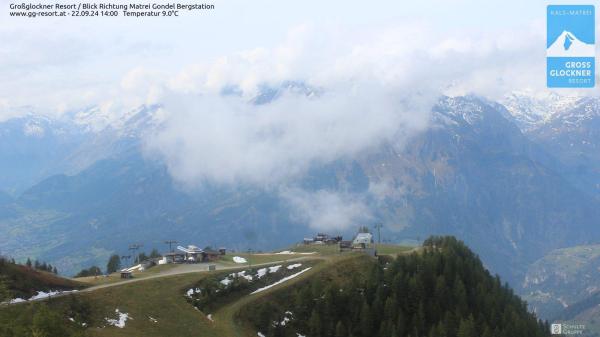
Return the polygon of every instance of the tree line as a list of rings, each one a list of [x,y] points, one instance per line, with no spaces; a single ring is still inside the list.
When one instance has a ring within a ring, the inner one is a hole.
[[[25,263],[26,266],[30,268],[34,268],[34,269],[48,272],[56,274],[58,274],[58,271],[56,267],[51,265],[51,264],[44,262],[39,262],[37,259],[32,262],[30,258],[28,258]]]
[[[114,273],[128,266],[122,262],[122,257],[118,254],[112,254],[109,258],[107,262],[105,270],[106,274]],[[149,259],[158,258],[162,256],[157,249],[153,249],[149,254],[142,252],[135,256],[133,260],[133,264],[138,264]],[[103,274],[102,269],[95,265],[88,268],[83,269],[74,276],[79,277],[98,276]]]
[[[36,259],[32,262],[31,258],[27,258],[26,262],[23,264],[16,262],[14,258],[10,258],[2,256],[0,256],[0,263],[5,264],[9,263],[15,265],[23,265],[30,268],[55,274],[59,274],[57,268],[49,263],[41,262]]]
[[[339,337],[542,337],[550,336],[548,324],[537,319],[534,314],[528,312],[526,304],[506,284],[502,284],[498,276],[493,277],[484,267],[480,259],[461,242],[452,237],[432,237],[425,241],[421,252],[400,256],[390,261],[382,259],[377,263],[364,264],[358,269],[344,268],[347,274],[338,279],[326,273],[274,294],[272,298],[256,303],[241,312],[255,325],[257,330],[269,337],[283,337],[294,336],[298,333],[314,337],[334,336]]]

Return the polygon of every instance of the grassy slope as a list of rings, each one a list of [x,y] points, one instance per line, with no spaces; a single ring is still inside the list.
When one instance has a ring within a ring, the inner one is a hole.
[[[89,336],[145,336],[149,337],[156,336],[191,336],[198,335],[201,330],[203,336],[218,336],[208,332],[211,324],[200,312],[196,310],[187,302],[183,296],[184,289],[189,285],[208,275],[208,273],[173,276],[148,280],[116,287],[107,288],[89,293],[83,294],[84,298],[94,303],[93,326],[97,327],[103,325],[104,317],[117,318],[113,311],[118,308],[121,312],[126,312],[134,319],[126,321],[126,327],[122,329],[110,326],[103,328],[95,328],[88,330]],[[150,322],[149,316],[156,319],[157,323]]]
[[[87,284],[91,285],[95,285],[108,284],[122,281],[119,271],[111,274],[107,276],[101,276],[95,277],[95,276],[75,278],[73,280]],[[161,265],[155,266],[149,269],[142,272],[138,271],[134,271],[132,274],[134,278],[143,278],[155,275],[173,269],[178,266],[174,264],[168,264],[166,265]]]
[[[8,279],[9,287],[14,297],[28,298],[34,295],[39,291],[78,289],[83,288],[85,284],[68,279],[60,277],[52,273],[37,270],[20,265],[8,263],[3,263],[0,267],[0,275]]]
[[[256,336],[257,332],[248,321],[244,320],[243,313],[238,317],[235,316],[241,311],[246,310],[253,310],[252,304],[263,301],[273,301],[278,302],[277,296],[272,296],[281,290],[288,289],[309,279],[313,280],[319,278],[325,282],[332,282],[336,284],[342,284],[348,281],[348,275],[353,273],[360,276],[364,266],[370,263],[374,263],[374,259],[366,255],[357,253],[338,255],[330,259],[312,269],[304,275],[293,282],[289,282],[283,287],[274,288],[264,292],[261,296],[251,297],[237,302],[229,307],[225,308],[226,314],[225,318],[234,323],[230,325],[233,330],[223,330],[223,336]]]
[[[115,327],[95,328],[88,330],[90,336],[143,336],[147,337],[190,336],[214,337],[221,336],[255,336],[256,332],[247,331],[234,323],[234,315],[242,306],[279,288],[285,287],[324,270],[334,261],[329,259],[326,263],[319,263],[311,270],[281,285],[260,293],[244,297],[212,314],[214,322],[209,321],[204,314],[194,309],[192,305],[187,302],[183,295],[186,290],[195,282],[214,273],[197,273],[146,280],[131,284],[103,289],[80,295],[94,303],[94,327],[101,325],[104,317],[117,318],[113,311],[117,308],[123,312],[127,312],[134,320],[127,321],[126,328],[120,329]],[[148,317],[154,318],[159,321],[153,324]]]
[[[396,255],[409,252],[409,251],[414,250],[419,248],[416,247],[406,246],[402,246],[390,244],[375,244],[375,247],[379,255]]]
[[[229,305],[222,308],[213,315],[215,321],[214,328],[217,333],[218,331],[218,336],[229,336],[233,337],[252,336],[256,336],[257,332],[250,326],[239,321],[236,316],[239,311],[245,306],[251,305],[255,301],[268,298],[270,294],[286,288],[332,269],[332,267],[347,260],[351,260],[364,255],[354,254],[346,254],[338,256],[323,259],[323,262],[316,265],[310,270],[280,285],[257,294],[247,296]]]
[[[92,328],[88,329],[86,335],[102,337],[121,336],[168,337],[199,336],[203,337],[222,336],[257,336],[250,326],[236,323],[236,316],[240,309],[256,300],[267,297],[272,293],[312,277],[333,269],[332,267],[364,255],[356,253],[339,254],[327,251],[328,248],[321,248],[326,250],[321,254],[309,255],[283,255],[277,254],[248,256],[244,254],[236,254],[226,257],[222,263],[226,265],[228,259],[235,255],[249,257],[253,264],[285,260],[289,258],[305,257],[322,261],[314,266],[311,270],[278,286],[254,295],[245,296],[212,314],[213,322],[187,302],[183,295],[190,286],[203,278],[224,271],[193,273],[154,278],[132,283],[80,293],[75,296],[92,304]],[[133,318],[127,321],[125,328],[121,329],[111,326],[105,326],[105,317],[116,319],[115,308],[127,313]],[[57,308],[66,305],[67,297],[53,299],[48,305]],[[410,247],[386,247],[391,255],[410,250]],[[20,310],[16,305],[9,310]],[[149,317],[156,319],[157,323],[151,322]]]
[[[359,254],[343,254],[325,258],[310,270],[283,284],[260,293],[243,297],[211,314],[214,322],[209,321],[204,314],[196,310],[187,302],[183,296],[184,291],[193,283],[210,274],[207,273],[186,275],[144,281],[134,284],[100,290],[84,295],[93,302],[96,309],[95,317],[99,322],[105,317],[110,316],[114,319],[112,312],[117,308],[130,314],[134,319],[127,322],[125,329],[110,327],[100,329],[93,329],[89,331],[90,336],[134,336],[141,335],[149,337],[157,336],[200,336],[204,337],[221,336],[256,336],[256,332],[249,326],[236,322],[236,315],[242,307],[262,298],[267,298],[270,294],[312,277],[331,270],[335,266],[346,261],[359,259],[365,255]],[[149,316],[158,320],[158,324],[150,322]]]
[[[276,261],[284,261],[290,259],[302,257],[298,255],[276,254],[270,254],[266,253],[256,254],[238,253],[240,254],[232,253],[234,254],[228,254],[222,257],[219,262],[225,265],[235,265],[239,266],[240,264],[233,262],[233,257],[236,256],[243,257],[252,265],[264,263],[268,263]]]

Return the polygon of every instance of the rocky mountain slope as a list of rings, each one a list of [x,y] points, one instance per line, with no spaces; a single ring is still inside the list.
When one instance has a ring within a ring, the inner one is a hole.
[[[391,240],[424,237],[430,234],[453,234],[461,237],[478,252],[489,267],[515,284],[521,284],[528,265],[554,249],[595,242],[600,239],[600,228],[595,221],[600,216],[598,203],[571,168],[571,162],[541,136],[545,121],[555,121],[554,112],[538,112],[535,101],[519,100],[505,106],[474,96],[441,98],[432,111],[430,128],[409,139],[408,144],[392,140],[351,158],[315,165],[294,183],[309,192],[342,192],[363,199],[372,214],[372,222],[384,222],[384,239]],[[22,183],[38,180],[0,208],[0,227],[8,235],[0,239],[0,249],[20,258],[42,256],[66,272],[104,261],[111,252],[125,249],[131,243],[140,242],[160,248],[162,240],[171,239],[243,249],[259,247],[272,248],[295,242],[313,231],[293,211],[277,190],[253,186],[226,186],[209,184],[197,190],[175,183],[161,160],[146,156],[140,148],[143,135],[161,126],[160,106],[138,108],[118,118],[100,116],[93,109],[76,115],[70,122],[78,141],[71,147],[60,145],[60,149],[69,149],[53,167],[69,166],[57,175],[41,170],[16,180]],[[553,108],[582,114],[597,111],[592,99],[577,103],[555,97]],[[267,104],[278,97],[280,90],[291,90],[303,95],[318,95],[317,91],[291,84],[286,87],[267,91],[250,104]],[[543,116],[544,123],[525,128],[514,111]],[[35,141],[23,131],[24,120],[17,128],[9,128],[15,121],[0,123],[0,128],[22,132],[14,141]],[[53,128],[45,124],[43,134],[48,135]],[[38,143],[53,146],[52,141],[43,139]],[[20,177],[7,169],[6,176]],[[593,165],[583,169],[593,173]],[[586,121],[581,127],[592,128]]]

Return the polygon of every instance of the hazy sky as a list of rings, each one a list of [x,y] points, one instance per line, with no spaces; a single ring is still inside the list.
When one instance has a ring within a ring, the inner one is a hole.
[[[457,0],[435,1],[343,1],[215,0],[216,9],[205,13],[188,14],[178,18],[72,18],[56,19],[46,18],[26,19],[9,17],[8,1],[0,0],[0,104],[5,108],[32,105],[45,109],[68,109],[87,104],[98,104],[119,90],[122,80],[133,69],[163,72],[173,75],[192,65],[206,65],[239,52],[276,48],[285,42],[291,31],[304,26],[312,27],[315,38],[319,38],[319,30],[325,30],[348,43],[361,43],[379,37],[381,31],[405,24],[422,25],[429,31],[395,32],[403,38],[398,40],[409,44],[421,34],[436,34],[448,38],[492,36],[514,29],[521,30],[542,29],[545,18],[545,1],[487,1]],[[544,40],[534,41],[542,47]],[[320,50],[313,50],[317,57]],[[515,39],[524,38],[516,35]]]
[[[97,105],[101,121],[114,120],[142,104],[161,103],[164,122],[158,131],[144,139],[146,153],[162,157],[173,177],[191,187],[209,180],[227,184],[255,184],[274,190],[297,211],[299,218],[316,228],[348,228],[371,217],[363,195],[331,190],[305,191],[297,187],[294,180],[311,166],[351,157],[389,140],[400,146],[405,138],[427,127],[430,107],[442,94],[476,93],[496,99],[511,90],[545,91],[545,3],[533,1],[448,0],[432,1],[348,1],[216,0],[216,10],[173,18],[116,18],[16,19],[8,17],[8,1],[0,0],[0,120],[29,111],[53,115]],[[314,97],[289,94],[266,106],[247,104],[263,84],[275,86],[286,80],[302,81],[325,94]],[[224,86],[238,86],[244,94],[240,97],[223,97],[220,93]]]

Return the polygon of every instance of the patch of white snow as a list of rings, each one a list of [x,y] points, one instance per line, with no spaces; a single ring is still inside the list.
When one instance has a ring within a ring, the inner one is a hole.
[[[258,293],[285,282],[296,277],[305,272],[311,269],[311,267],[309,267],[289,276],[285,277],[278,281],[272,284],[258,289],[251,293],[252,294]]]
[[[134,319],[128,316],[130,315],[127,313],[120,312],[118,308],[114,310],[117,315],[118,315],[118,319],[114,319],[104,318],[107,322],[107,324],[112,325],[119,328],[124,328],[128,319]]]
[[[237,256],[234,256],[233,259],[234,262],[237,263],[247,263],[247,260],[245,258]]]

